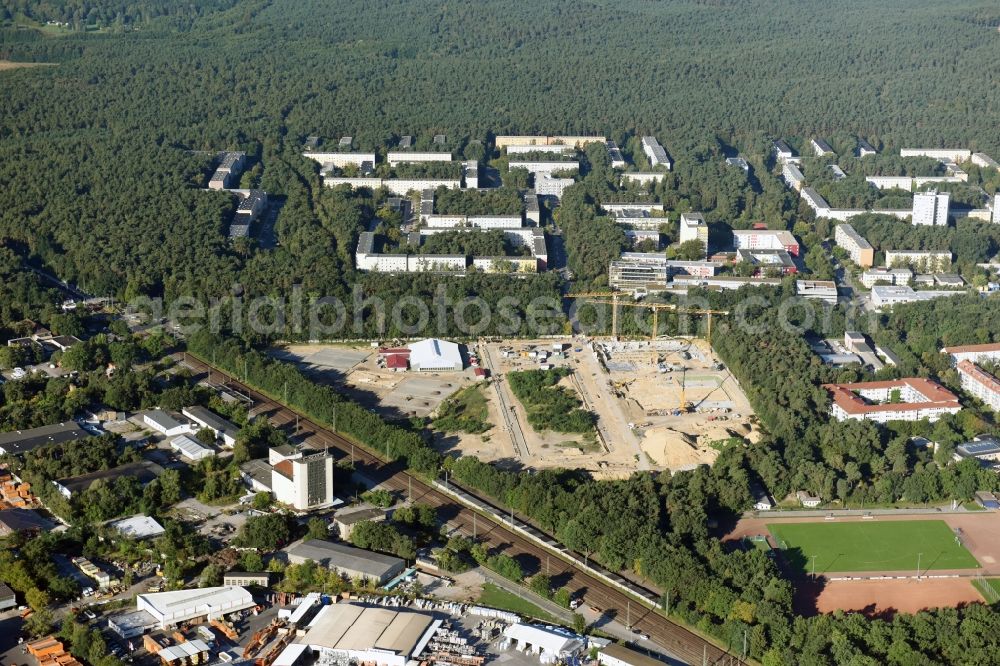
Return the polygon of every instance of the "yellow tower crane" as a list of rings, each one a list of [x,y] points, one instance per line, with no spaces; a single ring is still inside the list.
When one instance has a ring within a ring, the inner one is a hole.
[[[662,310],[690,314],[707,315],[706,339],[711,344],[712,320],[713,315],[728,315],[729,311],[680,306],[676,304],[640,302],[624,302],[620,300],[621,292],[583,292],[585,293],[567,294],[567,298],[585,299],[591,303],[612,305],[612,334],[613,338],[618,338],[618,306],[652,309],[653,317],[651,335],[651,340],[656,338],[658,327],[658,313]]]

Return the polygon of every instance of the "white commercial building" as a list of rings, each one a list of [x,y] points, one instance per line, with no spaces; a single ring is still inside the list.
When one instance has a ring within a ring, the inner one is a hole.
[[[303,450],[272,463],[271,488],[277,502],[288,505],[300,511],[304,511],[332,505],[334,501],[334,458],[328,451]]]
[[[777,162],[781,164],[791,161],[801,161],[797,158],[793,149],[782,138],[773,143],[773,149]]]
[[[798,296],[805,298],[819,300],[832,304],[836,304],[838,298],[836,285],[834,281],[822,280],[796,280],[796,291]]]
[[[190,620],[211,620],[255,606],[252,596],[245,588],[234,586],[214,587],[136,595],[137,610],[147,612],[161,629],[168,629]]]
[[[912,222],[914,225],[937,226],[947,226],[950,200],[950,194],[946,192],[940,193],[933,191],[915,193],[913,197]]]
[[[233,447],[240,432],[239,427],[202,406],[193,406],[182,409],[182,414],[191,420],[200,428],[211,430],[217,438],[221,439],[226,446]]]
[[[354,603],[339,603],[323,606],[309,624],[306,633],[286,648],[278,660],[282,660],[286,654],[301,654],[304,645],[319,655],[319,664],[363,664],[367,666],[406,666],[417,663],[417,658],[424,650],[443,621],[430,615],[397,608],[370,607]]]
[[[173,438],[170,442],[170,447],[174,452],[191,461],[198,461],[215,455],[215,451],[199,442],[187,435],[180,435]]]
[[[860,158],[877,154],[877,150],[866,140],[862,138],[858,138],[857,149],[857,156]]]
[[[614,141],[608,140],[606,145],[610,164],[612,168],[617,168],[624,169],[627,165],[627,164],[618,146]]]
[[[463,362],[458,343],[432,338],[423,340],[407,345],[410,350],[410,368],[419,371],[461,371],[463,367]]]
[[[109,526],[116,530],[127,538],[140,539],[152,538],[163,534],[165,530],[159,523],[152,518],[141,514],[138,514],[129,518],[123,519],[110,523]]]
[[[917,291],[908,286],[887,285],[876,285],[871,288],[871,301],[876,309],[906,303],[931,300],[942,297],[954,296],[965,292],[957,290],[943,291],[936,290],[932,291],[927,290]]]
[[[665,150],[655,137],[651,136],[642,136],[641,141],[642,149],[652,167],[663,167],[669,171],[672,167],[672,163]]]
[[[597,659],[600,666],[663,666],[663,662],[640,652],[630,649],[619,643],[611,643],[600,649],[597,654]]]
[[[474,160],[470,160],[463,163],[464,188],[469,189],[478,189],[479,185],[479,172],[478,161]]]
[[[908,285],[912,281],[914,276],[913,271],[905,267],[891,269],[885,268],[873,268],[863,273],[860,278],[862,283],[865,287],[871,289],[875,284]]]
[[[179,422],[166,412],[157,408],[143,415],[143,422],[152,429],[159,433],[169,437],[179,435],[190,432],[190,425]]]
[[[504,637],[509,643],[511,647],[537,657],[542,664],[550,664],[569,660],[579,656],[586,650],[586,639],[566,629],[549,626],[521,624],[515,624],[506,628],[503,633]]]

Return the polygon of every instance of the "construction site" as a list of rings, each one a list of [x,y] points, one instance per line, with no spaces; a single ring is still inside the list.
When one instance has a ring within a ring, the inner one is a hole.
[[[724,442],[735,437],[757,441],[751,407],[732,374],[721,364],[706,341],[693,338],[663,338],[645,341],[619,341],[594,339],[574,337],[478,343],[475,349],[491,376],[483,390],[493,428],[484,434],[450,433],[446,439],[448,450],[490,461],[512,460],[523,466],[538,468],[570,466],[587,470],[601,478],[622,478],[638,470],[681,469],[714,462]],[[568,367],[572,372],[558,383],[578,399],[581,407],[597,415],[596,431],[591,436],[534,430],[527,422],[525,406],[514,396],[505,378],[511,371]]]

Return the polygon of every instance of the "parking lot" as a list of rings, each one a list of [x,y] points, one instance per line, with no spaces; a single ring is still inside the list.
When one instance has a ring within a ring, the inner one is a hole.
[[[406,377],[382,398],[381,403],[382,407],[396,411],[402,414],[420,417],[426,416],[438,408],[443,401],[459,389],[461,384],[456,378],[435,374],[433,375],[418,375]]]

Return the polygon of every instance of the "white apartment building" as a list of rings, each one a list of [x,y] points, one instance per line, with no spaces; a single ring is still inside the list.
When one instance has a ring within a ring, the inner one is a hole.
[[[272,491],[277,501],[303,511],[330,505],[334,502],[333,484],[334,464],[333,456],[327,451],[303,451],[292,457],[284,457],[273,464],[272,471]]]
[[[434,151],[426,152],[396,151],[391,151],[387,153],[387,161],[390,167],[405,163],[432,162],[453,162],[451,153]]]
[[[934,190],[926,192],[916,192],[913,197],[912,221],[914,225],[937,226],[947,226],[950,198],[950,193],[938,193]]]
[[[953,365],[963,361],[969,361],[976,364],[986,361],[1000,361],[1000,343],[990,343],[986,344],[967,345],[942,348],[941,352],[950,355]]]
[[[861,158],[872,155],[876,155],[877,152],[873,146],[866,140],[862,138],[858,138],[857,145],[857,156]]]
[[[962,409],[957,396],[933,381],[923,378],[907,378],[897,380],[823,385],[831,395],[831,415],[838,420],[868,420],[881,423],[897,420],[906,421],[917,421],[925,418],[932,422],[947,414],[954,414]]]
[[[840,224],[835,227],[834,239],[837,245],[846,250],[849,254],[851,261],[858,266],[865,268],[873,266],[874,262],[874,250],[870,243],[865,239],[849,224]]]
[[[960,377],[962,389],[969,393],[987,405],[996,412],[1000,412],[1000,381],[993,375],[987,372],[969,360],[963,360],[956,365]]]
[[[538,196],[549,196],[561,198],[565,189],[573,185],[575,182],[573,178],[557,178],[553,177],[548,173],[540,173],[535,176],[535,191]]]
[[[643,136],[641,139],[641,144],[643,151],[652,167],[663,167],[669,170],[672,168],[672,163],[665,150],[655,137],[651,136]]]
[[[608,155],[611,167],[623,169],[627,166],[627,164],[617,144],[613,141],[609,140],[606,145],[607,147]]]
[[[799,253],[799,245],[793,234],[786,230],[733,230],[733,243],[735,249],[762,250],[784,250],[797,257]]]
[[[508,163],[510,169],[522,168],[533,174],[551,174],[555,172],[565,172],[567,171],[575,173],[579,171],[579,162],[574,160],[556,161],[534,161],[512,160]]]
[[[467,189],[478,189],[479,185],[479,175],[478,161],[474,160],[470,160],[463,163],[464,187]]]
[[[865,287],[870,289],[877,284],[902,285],[908,285],[913,279],[913,271],[908,268],[904,267],[889,269],[880,267],[869,270],[862,273],[860,280]]]
[[[828,154],[833,154],[834,151],[827,141],[821,138],[815,138],[811,140],[811,146],[816,155],[821,157]]]
[[[682,213],[680,219],[679,241],[682,243],[693,240],[701,241],[704,246],[706,255],[708,250],[709,236],[709,229],[702,213]]]
[[[801,171],[798,166],[789,162],[785,162],[782,168],[782,178],[789,187],[797,191],[801,191],[804,186],[805,179]]]
[[[794,151],[782,138],[773,143],[773,150],[776,158],[779,163],[784,163],[790,161],[797,161],[798,159]]]
[[[324,168],[336,167],[341,168],[350,165],[358,166],[360,168],[373,167],[376,161],[376,154],[373,152],[368,153],[354,152],[304,152],[303,156],[317,162]]]
[[[626,172],[621,174],[621,179],[622,183],[631,182],[642,184],[654,183],[661,181],[665,178],[665,174],[662,172]]]
[[[941,161],[948,161],[958,163],[964,162],[970,159],[972,154],[971,150],[965,149],[901,149],[900,156],[905,157],[927,157]]]
[[[915,267],[919,272],[934,273],[947,271],[951,264],[952,256],[950,251],[889,250],[885,250],[885,257],[886,267]]]
[[[987,154],[981,152],[977,152],[972,154],[971,160],[973,164],[982,168],[990,168],[1000,170],[1000,163],[999,163]]]
[[[575,152],[575,148],[573,145],[561,144],[537,145],[525,144],[523,145],[511,145],[507,146],[506,151],[508,155],[515,155],[535,153],[544,154],[552,154],[556,155],[563,154],[569,154]]]

